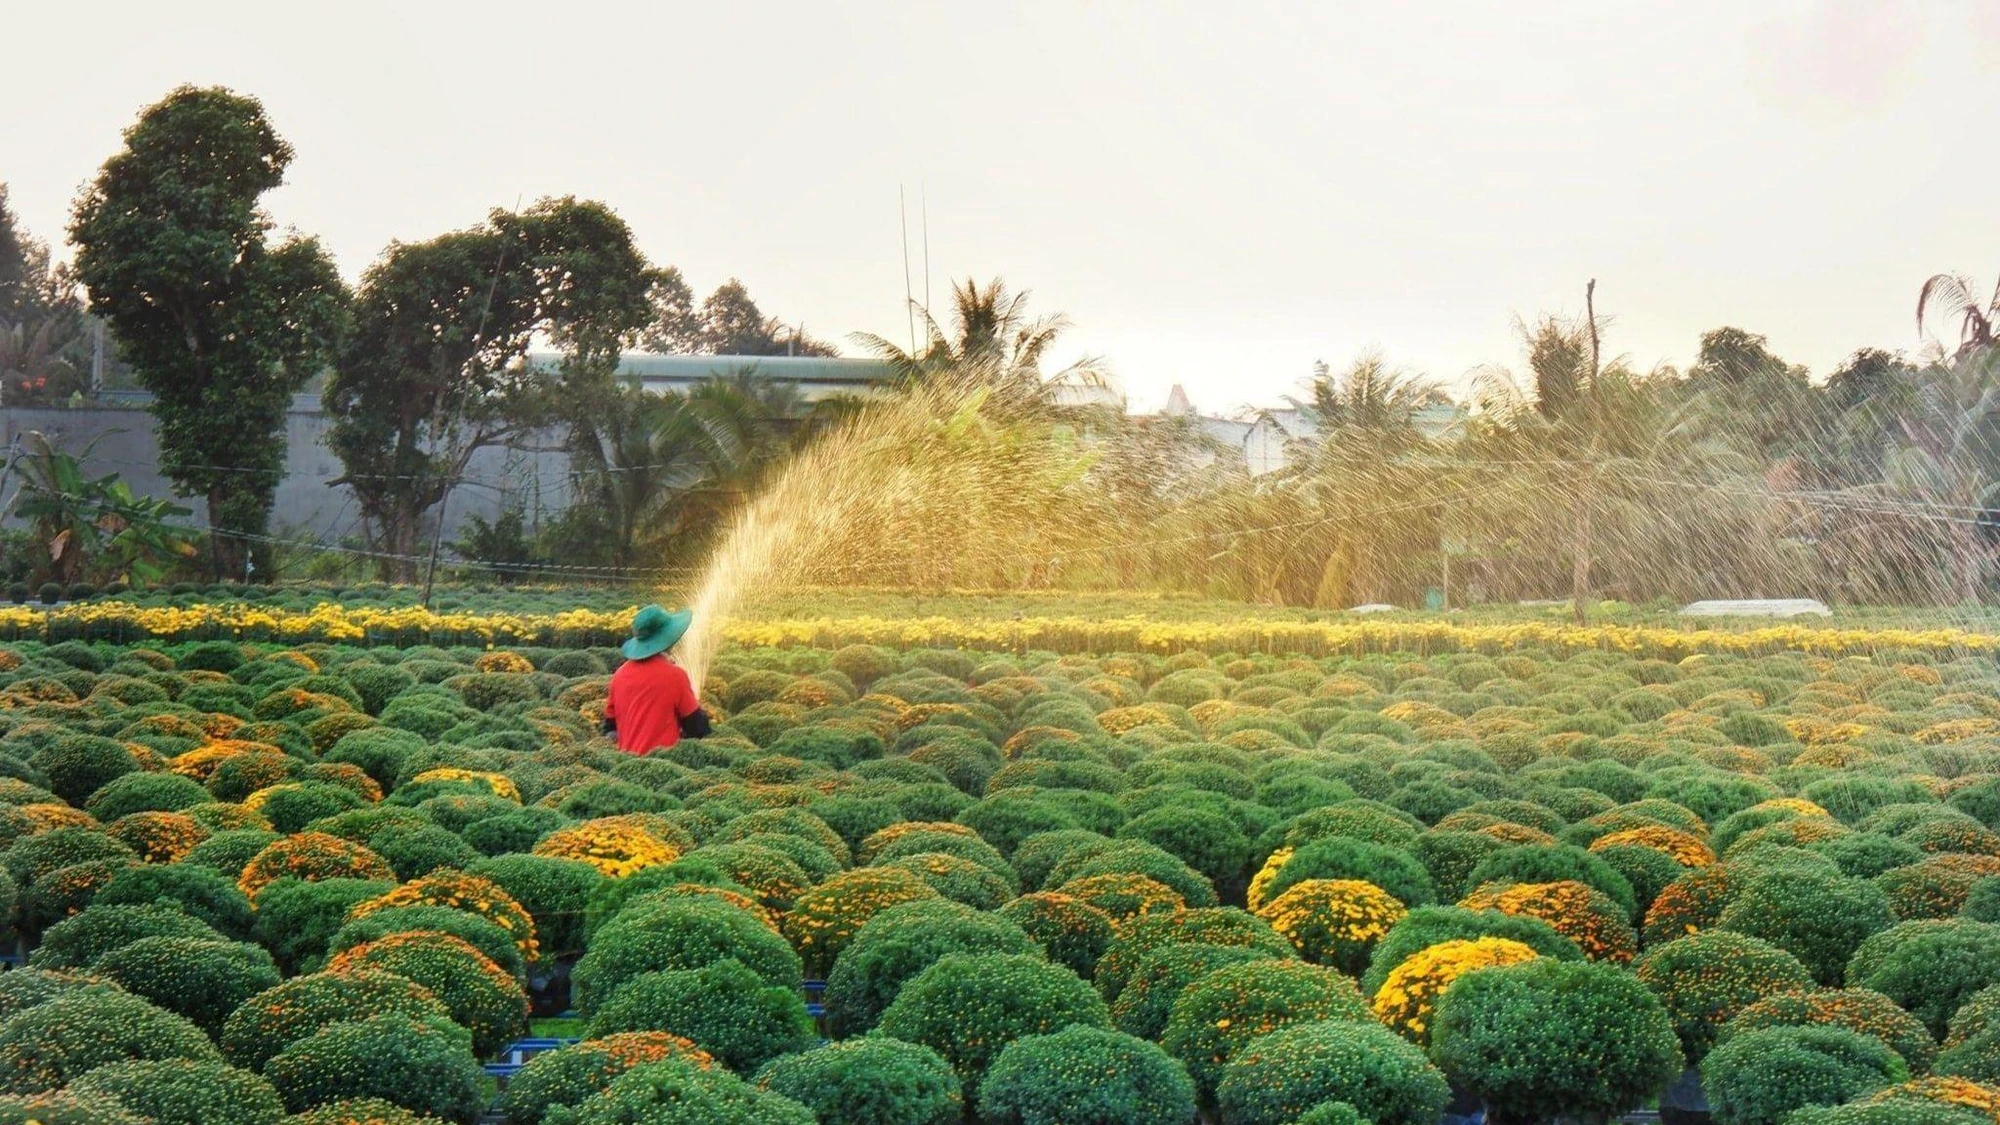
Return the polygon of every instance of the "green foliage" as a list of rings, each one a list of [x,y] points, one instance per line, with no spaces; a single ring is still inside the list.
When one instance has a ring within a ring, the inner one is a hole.
[[[601,1036],[624,1031],[663,1030],[690,1040],[739,1073],[752,1073],[771,1058],[805,1048],[812,1039],[813,1027],[796,988],[771,985],[741,963],[732,959],[714,962],[699,968],[643,973],[629,980],[610,996],[590,1024],[592,1036]]]
[[[1193,1121],[1196,1109],[1193,1086],[1179,1064],[1154,1044],[1128,1034],[1080,1025],[1051,1034],[1027,1036],[1010,1043],[993,1062],[979,1088],[979,1108],[983,1118],[1001,1125],[1124,1125],[1129,1122],[1185,1125]]]
[[[394,935],[347,951],[328,964],[330,970],[345,971],[355,968],[371,968],[403,976],[431,991],[445,1006],[455,1022],[471,1032],[471,1047],[482,1056],[489,1055],[525,1031],[529,1001],[520,983],[463,940],[434,930]]]
[[[760,1125],[816,1125],[812,1111],[781,1095],[759,1089],[721,1069],[703,1069],[683,1060],[671,1059],[633,1068],[618,1076],[605,1090],[574,1108],[555,1106],[543,1120],[549,1125],[628,1125],[639,1122],[685,1122],[689,1125],[720,1125],[739,1122]]]
[[[756,1074],[759,1087],[794,1100],[811,1111],[820,1125],[951,1125],[961,1118],[961,1085],[950,1065],[927,1047],[887,1038],[871,1037],[834,1043],[772,1060]]]
[[[173,1059],[115,1063],[89,1071],[69,1087],[69,1094],[83,1098],[101,1098],[115,1102],[159,1125],[277,1125],[284,1116],[284,1105],[272,1085],[253,1073],[220,1063]]]
[[[1052,892],[1042,892],[1018,897],[995,912],[998,916],[1014,923],[1041,949],[1046,957],[1086,978],[1094,974],[1096,964],[1115,938],[1116,930],[1108,914],[1073,897]]]
[[[1666,1009],[1629,972],[1603,963],[1539,960],[1469,974],[1451,984],[1438,1002],[1431,1027],[1431,1057],[1455,1085],[1479,1095],[1496,1120],[1534,1122],[1562,1115],[1616,1115],[1641,1104],[1681,1071],[1683,1057]]]
[[[152,937],[166,937],[213,941],[225,940],[222,934],[174,906],[158,905],[98,905],[48,929],[31,957],[31,964],[40,969],[80,969],[87,968],[104,955],[133,942]]]
[[[1415,1046],[1378,1024],[1332,1020],[1297,1024],[1274,1031],[1239,1050],[1224,1071],[1215,1096],[1225,1118],[1235,1125],[1288,1125],[1314,1107],[1333,1101],[1348,1102],[1373,1125],[1434,1125],[1450,1098],[1446,1080]]]
[[[1250,961],[1274,958],[1268,951],[1242,946],[1215,945],[1196,941],[1162,945],[1143,954],[1111,1006],[1112,1021],[1117,1030],[1146,1039],[1159,1038],[1175,1003],[1189,985],[1217,970]]]
[[[1748,1032],[1715,1049],[1701,1064],[1703,1087],[1718,1125],[1781,1125],[1792,1111],[1807,1106],[1840,1104],[1867,1092],[1905,1080],[1909,1073],[1902,1059],[1879,1040],[1839,1027],[1780,1027]]]
[[[472,912],[445,906],[421,904],[377,909],[360,918],[350,918],[334,935],[327,947],[328,956],[395,934],[423,931],[448,934],[465,942],[517,980],[526,981],[527,969],[522,952],[513,935],[493,921]]]
[[[727,903],[710,898],[677,896],[637,900],[592,936],[587,950],[572,972],[573,1001],[579,1011],[589,1015],[599,1010],[627,983],[647,972],[696,969],[729,959],[771,984],[795,986],[803,972],[799,957],[787,943],[756,917]]]
[[[1344,837],[1334,836],[1314,840],[1297,848],[1265,890],[1266,901],[1309,879],[1354,879],[1373,883],[1409,907],[1432,904],[1438,899],[1428,871],[1405,851],[1395,848]]]
[[[1904,922],[1879,933],[1860,944],[1847,968],[1848,984],[1883,993],[1918,1017],[1936,1035],[1941,1037],[1959,1006],[1979,991],[2000,982],[2000,925],[1951,919]]]
[[[483,1107],[482,1072],[463,1029],[401,1014],[385,1014],[333,1023],[291,1043],[269,1059],[263,1072],[294,1114],[342,1099],[376,1097],[420,1113],[470,1125]]]
[[[1606,894],[1631,918],[1637,914],[1637,900],[1630,882],[1600,856],[1573,845],[1529,845],[1510,848],[1492,854],[1475,866],[1465,881],[1468,889],[1492,882],[1535,883],[1570,881],[1581,882]]]
[[[1211,1099],[1231,1057],[1258,1037],[1288,1025],[1338,1019],[1368,1023],[1375,1019],[1351,980],[1335,970],[1296,961],[1257,959],[1215,970],[1195,980],[1175,999],[1160,1039],[1162,1047],[1185,1066],[1202,1098]]]
[[[297,239],[267,245],[257,200],[280,183],[292,155],[255,100],[222,89],[182,86],[145,111],[78,203],[70,230],[79,278],[90,293],[93,310],[107,319],[141,382],[152,393],[166,471],[183,493],[208,495],[211,522],[226,530],[262,533],[284,456],[283,423],[292,392],[325,366],[344,330],[346,293],[330,259],[316,241]],[[218,574],[242,575],[242,543],[215,548]]]
[[[208,868],[186,864],[129,866],[118,873],[96,893],[91,905],[141,905],[158,902],[174,905],[234,940],[250,938],[256,921],[248,898],[238,889],[233,881]]]
[[[1370,995],[1378,991],[1391,972],[1407,958],[1431,946],[1446,941],[1498,937],[1526,944],[1542,956],[1572,961],[1584,958],[1576,944],[1539,919],[1508,914],[1495,910],[1476,911],[1454,906],[1430,906],[1413,909],[1394,925],[1371,952],[1369,966],[1359,981],[1363,992]]]
[[[993,1061],[1007,1044],[1024,1036],[1044,1034],[1075,1024],[1104,1028],[1110,1022],[1104,1003],[1091,988],[1072,973],[1033,956],[998,954],[951,954],[940,958],[903,986],[877,1023],[881,1035],[927,1046],[948,1060],[970,1097]]]
[[[129,994],[78,990],[17,1013],[0,1022],[0,1087],[9,1093],[30,1094],[57,1089],[97,1067],[121,1061],[184,1059],[199,1062],[221,1061],[207,1035],[191,1022]]]
[[[493,881],[533,916],[544,958],[583,949],[582,917],[592,892],[607,881],[592,865],[580,861],[523,854],[507,854],[475,861],[463,869],[469,874]]]
[[[904,985],[945,955],[965,953],[1032,954],[1038,949],[1027,933],[1011,921],[947,900],[927,900],[896,905],[880,912],[863,925],[837,959],[827,979],[824,1000],[828,1032],[838,1039],[870,1032]]]
[[[236,1008],[225,1021],[218,1039],[224,1054],[233,1065],[260,1072],[271,1057],[291,1044],[328,1026],[356,1018],[357,1012],[372,1015],[394,1014],[449,1024],[450,1012],[427,990],[404,977],[372,970],[358,970],[341,973],[319,973],[291,978],[262,992]]]
[[[184,937],[143,937],[100,956],[91,966],[92,971],[111,979],[129,991],[185,1017],[212,1035],[219,1033],[224,1022],[241,1002],[279,983],[279,974],[269,954],[261,947],[245,943],[210,941]]]
[[[1855,949],[1868,937],[1894,924],[1887,896],[1871,883],[1851,878],[1776,871],[1751,877],[1735,895],[1717,923],[1720,928],[1750,935],[1790,952],[1809,968],[1820,985],[1839,985]]]
[[[338,878],[310,882],[287,876],[266,885],[258,895],[254,937],[271,951],[278,964],[288,972],[312,971],[325,960],[331,940],[345,923],[349,910],[355,905],[378,897],[393,889],[393,884],[377,880]]]
[[[1635,975],[1664,1003],[1688,1062],[1698,1064],[1706,1056],[1722,1026],[1743,1009],[1766,997],[1812,987],[1811,972],[1790,954],[1757,939],[1725,931],[1706,931],[1653,948],[1641,956],[1634,966]]]

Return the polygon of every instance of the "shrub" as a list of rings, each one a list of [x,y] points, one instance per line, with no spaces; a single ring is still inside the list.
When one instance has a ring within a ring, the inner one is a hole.
[[[753,1122],[757,1125],[815,1125],[813,1114],[801,1105],[775,1093],[759,1089],[719,1068],[704,1069],[684,1059],[669,1059],[632,1068],[615,1078],[604,1091],[573,1108],[555,1107],[545,1119],[550,1125],[627,1125],[638,1122]]]
[[[311,882],[288,876],[267,884],[258,897],[254,937],[273,953],[275,961],[288,972],[310,971],[324,961],[332,938],[346,922],[348,911],[358,903],[374,899],[394,888],[394,884],[385,880],[334,878]]]
[[[109,860],[131,863],[137,862],[137,857],[128,845],[96,829],[64,825],[17,840],[0,857],[0,861],[19,883],[26,885],[58,869],[96,860]]]
[[[1428,871],[1405,851],[1344,837],[1332,836],[1308,842],[1298,847],[1263,889],[1263,901],[1270,901],[1296,885],[1307,880],[1356,880],[1374,884],[1406,906],[1428,905],[1437,899]]]
[[[467,911],[445,906],[420,905],[376,910],[359,917],[352,916],[333,936],[326,949],[330,955],[398,933],[421,931],[447,934],[465,941],[510,975],[523,982],[527,980],[527,965],[513,936],[485,918]]]
[[[1664,1003],[1689,1063],[1696,1066],[1706,1056],[1722,1026],[1749,1005],[1771,996],[1809,989],[1814,984],[1809,970],[1788,953],[1754,938],[1726,931],[1706,931],[1650,949],[1634,964],[1635,975]]]
[[[189,1019],[211,1035],[218,1034],[223,1023],[241,1002],[280,982],[278,972],[269,954],[261,947],[245,943],[210,941],[184,937],[148,937],[126,944],[99,957],[91,970],[116,982],[131,992]]]
[[[388,826],[369,836],[365,844],[389,864],[397,878],[404,880],[419,879],[441,868],[465,868],[480,858],[480,853],[456,834],[434,825]]]
[[[49,779],[46,787],[67,802],[80,808],[85,806],[90,796],[114,780],[138,769],[138,763],[125,745],[113,739],[89,734],[67,732],[58,735],[33,754],[30,762]]]
[[[1372,1010],[1382,1023],[1420,1045],[1428,1044],[1435,1005],[1455,981],[1469,972],[1525,963],[1539,956],[1528,945],[1502,938],[1484,937],[1471,940],[1447,940],[1414,954],[1392,969],[1372,999]]]
[[[1743,1033],[1773,1027],[1808,1026],[1836,1026],[1880,1039],[1905,1060],[1912,1074],[1928,1074],[1938,1046],[1922,1023],[1883,994],[1867,990],[1851,988],[1788,993],[1765,998],[1743,1009],[1721,1029],[1716,1042],[1720,1045]]]
[[[1531,1122],[1561,1116],[1616,1115],[1645,1102],[1681,1070],[1682,1060],[1674,1029],[1663,1006],[1631,974],[1601,963],[1541,960],[1470,974],[1455,982],[1438,1001],[1431,1036],[1431,1057],[1454,1084],[1480,1096],[1496,1120]]]
[[[1295,884],[1259,907],[1256,913],[1293,944],[1303,958],[1314,963],[1336,967],[1352,975],[1360,975],[1375,944],[1407,913],[1402,903],[1374,884],[1356,880],[1308,880]]]
[[[574,1107],[605,1089],[618,1076],[635,1067],[670,1059],[682,1059],[702,1069],[713,1065],[712,1057],[684,1038],[661,1032],[631,1032],[590,1040],[535,1055],[509,1081],[502,1094],[501,1106],[509,1125],[538,1125],[553,1107]]]
[[[597,1011],[625,984],[648,972],[695,969],[730,959],[748,968],[769,984],[795,986],[802,976],[801,960],[786,942],[752,914],[718,900],[702,897],[658,897],[638,899],[596,933],[572,973],[573,1000],[578,1009],[587,1014]]]
[[[1287,1025],[1333,1019],[1372,1021],[1373,1015],[1351,981],[1332,969],[1294,961],[1259,959],[1217,969],[1192,982],[1175,1000],[1161,1036],[1162,1047],[1185,1065],[1202,1098],[1211,1098],[1227,1064],[1236,1053],[1257,1038]]]
[[[220,1063],[174,1059],[115,1063],[92,1070],[73,1083],[67,1093],[82,1098],[101,1098],[113,1101],[159,1125],[279,1125],[285,1108],[273,1086],[253,1073]]]
[[[1849,1103],[1843,1106],[1814,1106],[1801,1108],[1785,1118],[1786,1125],[1990,1125],[1994,1117],[1971,1109],[1950,1106],[1913,1098],[1899,1098],[1890,1101]]]
[[[519,854],[477,860],[464,868],[468,874],[491,881],[505,890],[533,918],[544,956],[572,952],[583,948],[582,925],[584,909],[591,893],[606,880],[595,868],[583,861]]]
[[[30,1094],[57,1089],[99,1066],[130,1060],[185,1059],[200,1062],[221,1061],[209,1038],[191,1022],[136,997],[118,992],[76,991],[23,1011],[0,1022],[0,1087],[9,1093]]]
[[[1000,909],[997,915],[1017,924],[1051,961],[1064,965],[1086,979],[1093,975],[1097,962],[1115,938],[1115,930],[1108,914],[1073,896],[1056,892],[1039,892],[1017,898]]]
[[[49,929],[29,960],[35,967],[45,969],[85,969],[103,955],[132,942],[150,937],[173,937],[223,941],[223,934],[174,906],[156,904],[141,906],[97,906]]]
[[[1256,1040],[1235,1054],[1217,1088],[1217,1101],[1226,1120],[1235,1125],[1289,1125],[1315,1107],[1330,1102],[1347,1102],[1371,1125],[1434,1125],[1449,1099],[1447,1082],[1418,1049],[1379,1025],[1333,1020],[1290,1025]]]
[[[1155,947],[1142,957],[1111,1007],[1112,1023],[1118,1030],[1147,1039],[1158,1038],[1165,1026],[1175,1002],[1188,986],[1206,975],[1226,967],[1250,961],[1268,959],[1271,955],[1255,948],[1184,942]]]
[[[1244,868],[1249,859],[1250,842],[1236,824],[1224,816],[1197,808],[1163,807],[1133,818],[1117,829],[1118,838],[1143,840],[1159,847],[1178,858],[1217,885],[1226,886],[1240,883],[1245,876]]]
[[[608,878],[619,878],[648,866],[672,862],[679,857],[680,849],[656,837],[634,822],[606,818],[583,822],[548,834],[534,845],[533,854],[588,862]]]
[[[572,823],[569,817],[554,810],[530,807],[511,810],[483,817],[467,825],[459,834],[467,843],[484,855],[491,856],[531,852],[539,841],[551,833]]]
[[[355,1018],[357,1014],[398,1014],[421,1020],[450,1021],[450,1013],[430,991],[404,977],[374,970],[355,970],[339,974],[319,973],[292,978],[263,991],[237,1007],[224,1022],[218,1042],[230,1063],[259,1072],[268,1060],[285,1047],[328,1026]]]
[[[481,1069],[461,1029],[400,1014],[383,1014],[329,1025],[292,1043],[269,1059],[264,1074],[294,1113],[346,1099],[379,1098],[415,1112],[469,1125],[478,1116],[484,1101]]]
[[[830,1044],[772,1060],[756,1075],[759,1087],[792,1099],[811,1110],[819,1125],[952,1125],[961,1118],[961,1086],[950,1065],[929,1048],[892,1039],[872,1037]]]
[[[1004,1125],[1124,1125],[1129,1122],[1181,1125],[1193,1121],[1196,1110],[1192,1086],[1185,1071],[1155,1044],[1120,1032],[1080,1026],[1054,1033],[1019,1038],[1002,1050],[979,1087],[979,1109],[984,1119]]]
[[[1864,939],[1894,923],[1887,896],[1874,886],[1860,880],[1794,872],[1770,872],[1750,878],[1723,911],[1717,926],[1759,938],[1791,953],[1806,965],[1820,984],[1838,985],[1851,955]]]
[[[1289,958],[1295,955],[1290,943],[1261,919],[1237,908],[1212,907],[1149,915],[1135,921],[1113,944],[1099,963],[1095,980],[1099,992],[1109,1001],[1115,1001],[1140,962],[1153,950],[1180,942],[1255,948],[1272,957]]]
[[[1881,992],[1922,1020],[1935,1036],[1943,1037],[1957,1008],[1979,990],[2000,982],[2000,925],[1947,919],[1905,922],[1870,937],[1858,947],[1846,973],[1848,984]]]
[[[1637,899],[1630,882],[1602,857],[1582,848],[1564,844],[1515,846],[1496,852],[1482,860],[1469,875],[1465,884],[1473,889],[1489,883],[1551,883],[1563,881],[1581,882],[1605,894],[1615,902],[1628,920],[1637,916]]]
[[[335,973],[361,969],[374,969],[403,976],[428,989],[444,1004],[454,1021],[471,1032],[471,1047],[482,1056],[489,1055],[526,1030],[527,998],[521,983],[464,940],[432,930],[394,934],[344,951],[328,961],[327,970]]]
[[[1881,1041],[1843,1028],[1817,1026],[1769,1028],[1746,1033],[1715,1049],[1701,1065],[1703,1087],[1718,1125],[1779,1125],[1797,1108],[1818,1105],[1836,1105],[1909,1077],[1904,1061]]]
[[[689,1040],[735,1071],[749,1074],[774,1057],[804,1048],[813,1038],[813,1026],[795,986],[772,986],[739,961],[723,960],[699,968],[650,972],[629,980],[604,1003],[590,1024],[592,1036],[647,1030],[665,1031]]]
[[[801,895],[784,921],[785,935],[799,951],[809,971],[823,972],[834,964],[843,949],[866,922],[885,909],[903,903],[943,896],[926,882],[911,873],[896,868],[863,868],[846,871]]]
[[[882,910],[859,929],[835,963],[826,981],[824,1000],[828,1032],[839,1039],[873,1030],[881,1014],[905,984],[945,955],[962,953],[1033,954],[1038,948],[1021,928],[1005,918],[987,914],[950,900],[932,899],[907,903]]]
[[[233,881],[210,869],[186,864],[166,865],[146,865],[121,869],[92,899],[93,906],[163,903],[175,905],[232,939],[249,939],[256,921],[249,902]]]
[[[269,845],[281,839],[277,834],[258,828],[218,831],[192,849],[181,861],[185,865],[208,867],[235,882],[252,859]]]
[[[1409,911],[1375,947],[1360,982],[1364,994],[1373,995],[1394,968],[1414,954],[1443,941],[1498,937],[1527,945],[1539,955],[1564,960],[1582,960],[1582,953],[1573,942],[1536,917],[1507,915],[1498,911],[1474,911],[1454,906],[1430,906]]]
[[[1936,1059],[1935,1071],[1938,1075],[1963,1078],[1990,1085],[2000,1082],[2000,1032],[1986,1031],[1948,1046]]]
[[[1472,910],[1491,910],[1541,919],[1575,943],[1587,958],[1624,964],[1637,954],[1637,937],[1625,915],[1607,895],[1583,883],[1569,880],[1560,882],[1486,886],[1468,896],[1459,905]]]
[[[930,1047],[950,1064],[969,1096],[1005,1045],[1023,1036],[1045,1034],[1077,1023],[1102,1028],[1110,1022],[1104,1003],[1091,988],[1069,971],[1030,955],[954,954],[941,958],[905,985],[882,1015],[877,1028],[882,1035]]]
[[[116,778],[91,794],[84,807],[101,821],[108,823],[135,812],[153,811],[176,812],[211,800],[207,791],[191,779],[172,773],[141,773],[127,773]]]
[[[287,876],[310,881],[340,878],[394,881],[394,872],[382,858],[363,846],[322,833],[304,832],[275,841],[256,854],[238,877],[238,887],[255,902],[263,888],[279,878]]]

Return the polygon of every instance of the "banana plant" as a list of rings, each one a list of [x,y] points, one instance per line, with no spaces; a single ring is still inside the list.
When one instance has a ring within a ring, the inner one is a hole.
[[[93,572],[108,580],[153,581],[162,576],[173,558],[194,556],[195,529],[172,521],[188,517],[192,510],[163,499],[138,496],[116,473],[93,478],[83,466],[95,446],[95,440],[76,456],[63,451],[39,431],[26,436],[25,449],[13,459],[12,471],[20,481],[1,513],[26,521],[45,560],[39,564],[48,581],[68,585]]]

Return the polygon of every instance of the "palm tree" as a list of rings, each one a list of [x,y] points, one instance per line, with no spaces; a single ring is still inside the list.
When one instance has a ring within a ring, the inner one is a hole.
[[[1447,396],[1433,383],[1417,375],[1390,367],[1380,352],[1370,352],[1358,357],[1339,378],[1334,377],[1322,368],[1310,384],[1308,402],[1293,401],[1321,431],[1352,430],[1405,435],[1416,432],[1418,419],[1426,409],[1449,403]]]
[[[1990,347],[1996,342],[1996,321],[2000,321],[2000,285],[1997,285],[1992,298],[1984,304],[1980,301],[1975,283],[1963,275],[1941,273],[1928,278],[1920,291],[1916,312],[1919,332],[1924,332],[1927,313],[1935,312],[1939,319],[1959,321],[1959,344],[1955,354],[1962,356],[1969,352]]]
[[[952,287],[953,329],[949,333],[926,307],[912,303],[923,331],[923,344],[911,352],[881,336],[864,333],[854,335],[856,342],[888,363],[904,385],[921,387],[950,382],[987,393],[997,409],[1010,418],[1041,413],[1060,404],[1065,389],[1101,385],[1105,377],[1100,361],[1088,357],[1048,375],[1041,369],[1045,355],[1070,324],[1062,315],[1029,316],[1030,292],[1011,293],[1003,280],[995,279],[983,286],[971,278]]]

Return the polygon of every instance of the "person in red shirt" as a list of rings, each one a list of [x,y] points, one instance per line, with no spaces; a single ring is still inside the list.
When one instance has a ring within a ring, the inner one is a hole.
[[[712,726],[687,672],[666,655],[689,629],[693,615],[685,610],[670,614],[658,605],[648,605],[634,616],[631,636],[621,649],[627,659],[611,677],[603,719],[603,733],[613,737],[621,751],[638,755],[675,745],[683,737],[701,738],[709,735]]]

